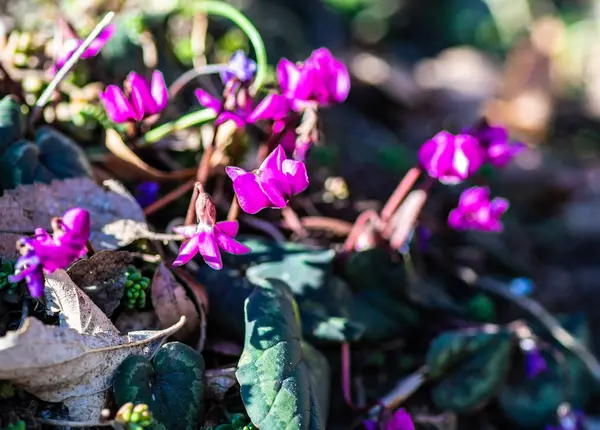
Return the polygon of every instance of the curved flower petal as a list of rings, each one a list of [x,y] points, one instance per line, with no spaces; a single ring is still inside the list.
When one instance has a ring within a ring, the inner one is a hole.
[[[282,58],[279,62],[277,66],[277,78],[282,92],[285,97],[292,97],[298,85],[298,82],[300,78],[300,71],[298,67],[293,63],[285,58]]]
[[[198,238],[198,249],[208,266],[216,270],[220,270],[223,267],[220,253],[215,237],[215,233],[214,228],[208,231],[203,231],[199,233]]]
[[[246,122],[243,117],[238,114],[231,112],[229,112],[225,111],[220,114],[217,119],[216,124],[218,125],[230,120],[234,122],[238,128],[243,128],[246,124]]]
[[[271,207],[279,209],[284,208],[287,204],[290,194],[290,188],[288,184],[275,178],[265,179],[258,177],[257,181],[262,191],[269,201]]]
[[[280,172],[282,167],[282,163],[286,158],[285,152],[281,145],[278,145],[266,158],[260,166],[259,169],[261,175],[265,178],[270,178],[274,176],[276,172]]]
[[[297,194],[305,190],[309,185],[309,180],[307,171],[306,166],[303,162],[299,161],[291,160],[287,159],[282,162],[282,172],[285,174],[293,194]]]
[[[91,57],[96,56],[112,36],[114,34],[116,27],[114,24],[110,24],[103,30],[99,34],[96,38],[90,45],[86,51],[82,56],[82,59]]]
[[[44,288],[44,281],[43,270],[39,269],[34,271],[25,277],[30,294],[34,298],[38,298],[42,296]]]
[[[154,102],[154,111],[149,114],[155,114],[163,110],[167,106],[168,100],[168,90],[164,78],[163,74],[159,70],[155,70],[152,75],[151,82],[151,95]]]
[[[494,198],[491,202],[491,213],[494,218],[498,218],[502,216],[508,209],[510,205],[509,201],[508,200],[503,198],[497,197],[498,198]]]
[[[227,166],[226,169],[226,173],[233,182],[238,176],[249,173],[250,172],[246,172],[244,169],[234,166]]]
[[[131,103],[137,115],[136,118],[140,122],[144,117],[144,116],[153,114],[157,112],[157,108],[151,93],[150,85],[146,79],[140,75],[131,71],[126,80],[128,82],[125,84],[130,86],[131,96]]]
[[[489,188],[485,187],[471,187],[463,192],[460,197],[458,206],[462,211],[467,212],[472,212],[478,210],[489,201]]]
[[[69,210],[63,215],[62,220],[63,227],[66,231],[65,234],[68,235],[70,240],[81,247],[85,247],[90,235],[91,227],[91,219],[90,214],[87,210],[80,208],[74,208]]]
[[[261,119],[265,120],[267,119],[280,120],[286,117],[289,113],[291,109],[289,103],[286,98],[278,94],[270,94],[262,100],[248,116],[247,120],[251,123]]]
[[[234,237],[237,235],[239,227],[239,223],[236,221],[220,221],[222,222],[217,222],[216,225],[220,230],[220,231],[229,236]]]
[[[174,266],[179,266],[185,264],[191,260],[199,251],[198,247],[199,239],[198,235],[195,235],[181,245],[178,255],[176,259],[173,263]]]
[[[190,238],[195,235],[197,230],[197,226],[195,225],[189,225],[187,226],[178,226],[173,228],[174,232],[183,236],[187,238]]]
[[[136,120],[136,113],[120,88],[114,85],[109,85],[104,92],[100,92],[99,95],[101,101],[105,108],[107,115],[113,122],[118,123],[124,122],[132,120]]]
[[[456,230],[463,230],[467,228],[466,225],[466,221],[463,214],[460,210],[456,209],[453,209],[450,213],[448,219],[448,225],[452,228]]]
[[[454,156],[454,147],[453,142],[454,136],[447,132],[443,131],[437,134],[430,140],[424,143],[419,150],[418,157],[421,164],[431,177],[438,178],[445,172],[451,170]]]
[[[467,174],[469,175],[477,171],[481,166],[485,156],[485,152],[476,138],[466,134],[459,134],[455,136],[455,144],[457,149],[460,148],[460,150],[464,155],[467,160]]]
[[[201,89],[195,89],[195,95],[199,103],[207,108],[214,110],[215,112],[219,112],[222,106],[222,102],[218,99],[214,97],[207,92]]]
[[[215,234],[217,243],[220,248],[228,253],[238,255],[247,254],[251,252],[251,249],[232,238],[231,236],[221,231],[217,227],[215,230]]]
[[[349,95],[351,84],[350,76],[347,67],[341,62],[335,59],[332,63],[328,85],[331,98],[337,103],[343,103]]]
[[[259,185],[255,174],[251,173],[246,173],[238,176],[233,182],[233,187],[237,197],[240,207],[246,212],[250,214],[254,214],[265,208],[270,206],[270,202]]]

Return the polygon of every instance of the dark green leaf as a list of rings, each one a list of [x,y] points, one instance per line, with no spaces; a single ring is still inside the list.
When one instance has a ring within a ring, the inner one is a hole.
[[[330,377],[328,363],[320,353],[302,339],[299,316],[291,290],[284,282],[276,280],[260,281],[260,283],[246,301],[245,306],[246,335],[244,349],[238,365],[236,375],[241,387],[241,395],[249,416],[254,424],[263,429],[324,429],[326,425],[328,406]]]
[[[22,138],[25,131],[25,119],[21,112],[21,106],[13,96],[5,96],[0,102],[0,156],[4,153],[9,146],[15,141]]]
[[[115,373],[113,387],[116,403],[120,406],[128,402],[147,404],[156,420],[169,430],[195,430],[203,414],[204,408],[204,385],[203,380],[205,365],[202,356],[192,348],[179,342],[171,342],[162,346],[151,362],[143,356],[130,356],[123,362]]]
[[[54,179],[63,179],[87,176],[92,177],[91,166],[82,149],[72,140],[49,127],[41,127],[38,131],[36,137],[36,143],[24,140],[20,140],[11,145],[0,159],[0,184],[3,189],[11,189],[21,185],[33,184],[34,182],[49,183]]]
[[[438,381],[432,391],[432,397],[437,406],[442,409],[447,409],[461,413],[471,412],[486,404],[497,392],[503,383],[509,368],[512,343],[512,335],[508,330],[500,329],[494,332],[490,331],[485,332],[477,329],[463,331],[447,332],[437,337],[432,343],[427,354],[427,362],[430,376]]]

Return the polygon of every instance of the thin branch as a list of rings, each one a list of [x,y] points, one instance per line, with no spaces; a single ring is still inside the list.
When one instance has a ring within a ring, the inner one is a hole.
[[[60,83],[72,69],[92,43],[99,35],[110,23],[115,16],[115,12],[109,12],[104,17],[96,26],[93,30],[79,47],[66,62],[61,68],[37,100],[33,111],[32,118],[36,118],[40,111],[46,104]]]

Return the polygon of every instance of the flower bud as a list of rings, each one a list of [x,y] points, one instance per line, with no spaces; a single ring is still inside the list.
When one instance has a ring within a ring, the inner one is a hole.
[[[204,192],[200,191],[196,200],[195,205],[196,215],[198,223],[203,225],[214,226],[216,222],[216,209],[212,200],[209,194]]]

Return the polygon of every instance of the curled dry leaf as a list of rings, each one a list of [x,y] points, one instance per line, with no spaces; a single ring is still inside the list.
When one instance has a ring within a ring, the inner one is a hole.
[[[127,279],[126,271],[132,260],[131,253],[124,251],[102,251],[95,254],[89,259],[80,260],[73,264],[67,271],[67,273],[75,284],[87,294],[92,300],[107,316],[111,316],[115,309],[119,306],[124,290]]]
[[[0,339],[0,379],[10,381],[45,401],[65,403],[73,420],[84,421],[95,420],[99,418],[112,382],[113,373],[123,360],[132,355],[151,357],[169,335],[177,331],[185,322],[184,317],[175,325],[165,330],[131,332],[127,335],[121,335],[102,311],[75,285],[64,271],[59,270],[47,278],[46,294],[54,306],[59,308],[63,317],[59,326],[47,326],[30,316],[19,330],[9,332]]]
[[[135,200],[122,184],[113,180],[104,181],[102,187],[89,178],[75,178],[77,179],[55,180],[50,185],[42,184],[24,185],[12,190],[6,190],[0,201],[0,257],[17,258],[15,243],[23,234],[32,234],[36,227],[50,228],[51,217],[60,216],[70,208],[80,207],[90,211],[92,224],[90,240],[96,251],[105,250],[114,250],[127,245],[140,238],[157,239],[166,239],[166,235],[158,235],[149,231],[141,208]]]
[[[164,172],[154,168],[143,161],[124,143],[118,132],[109,128],[106,132],[106,138],[105,145],[112,155],[105,163],[105,167],[123,180],[146,180],[164,182],[169,181],[186,180],[195,176],[197,172],[196,168],[173,172]]]
[[[192,340],[198,337],[200,328],[200,318],[199,313],[191,299],[187,295],[186,291],[181,284],[179,284],[169,269],[164,263],[160,263],[156,270],[152,281],[151,294],[151,298],[154,309],[159,319],[161,327],[169,327],[182,316],[186,316],[186,323],[178,333],[174,335],[174,338],[183,342]]]

